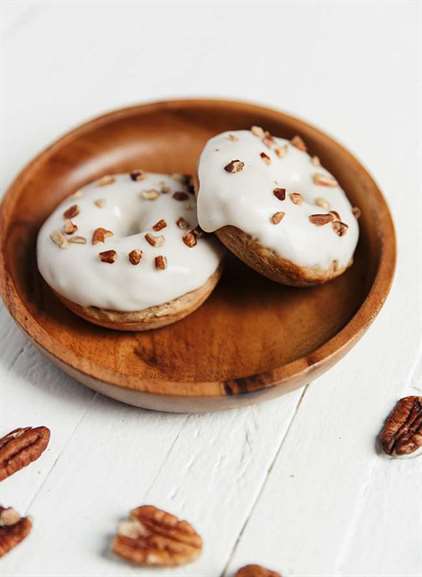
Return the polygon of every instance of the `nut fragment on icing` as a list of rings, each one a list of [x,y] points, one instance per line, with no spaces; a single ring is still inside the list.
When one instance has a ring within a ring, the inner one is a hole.
[[[155,189],[148,189],[150,190],[145,190],[140,192],[141,197],[146,200],[152,201],[157,199],[160,195],[159,191]]]
[[[94,230],[91,241],[93,245],[94,245],[105,242],[106,238],[113,236],[113,232],[102,227],[98,227],[98,228]]]
[[[141,170],[140,169],[136,169],[130,172],[130,178],[134,181],[140,181],[145,179],[146,178],[146,174]]]
[[[280,201],[284,201],[286,197],[286,190],[285,188],[277,187],[273,189],[273,193]]]
[[[260,138],[264,138],[265,134],[265,132],[263,128],[259,126],[252,126],[251,129],[252,134]]]
[[[99,186],[106,186],[111,184],[114,183],[115,179],[116,178],[112,175],[105,175],[98,180],[97,180],[96,184]]]
[[[289,196],[294,205],[301,205],[303,202],[303,198],[301,194],[297,192],[293,192],[292,194],[291,192]]]
[[[150,245],[155,247],[159,247],[163,245],[165,241],[165,237],[161,235],[154,235],[149,233],[145,233],[145,238]]]
[[[163,219],[161,219],[155,223],[152,228],[156,231],[159,231],[167,227],[167,222]]]
[[[339,221],[333,221],[332,224],[333,229],[336,234],[341,237],[344,236],[347,232],[349,227],[346,223]]]
[[[68,242],[61,232],[56,230],[57,231],[53,231],[50,235],[50,238],[58,247],[63,249],[67,247],[68,246]]]
[[[229,173],[237,173],[243,170],[244,166],[243,162],[239,160],[233,160],[230,162],[225,166],[224,165],[224,170]]]
[[[313,214],[309,216],[309,221],[313,224],[317,225],[318,226],[323,226],[333,221],[334,217],[332,214],[328,213],[329,214]]]
[[[315,200],[315,205],[325,209],[329,209],[330,208],[330,204],[329,203],[325,198],[321,197],[317,197]]]
[[[176,222],[177,225],[181,230],[190,228],[190,225],[188,221],[182,217],[180,217]]]
[[[77,231],[78,228],[76,224],[71,221],[70,219],[66,219],[63,228],[63,232],[68,235],[72,235],[73,233]]]
[[[297,135],[293,137],[290,142],[296,148],[304,152],[307,152],[307,147],[304,141],[300,136]]]
[[[325,175],[321,173],[315,173],[313,176],[313,181],[316,185],[330,187],[337,187],[338,185],[337,181],[332,177],[330,176]]]
[[[75,244],[87,244],[87,241],[86,237],[82,236],[73,236],[68,239],[69,244],[70,243]]]
[[[165,256],[159,255],[155,257],[155,267],[159,270],[165,270],[167,267],[167,259]]]
[[[189,247],[194,247],[197,243],[197,237],[194,231],[192,231],[184,235],[182,239],[185,244]]]
[[[143,256],[143,251],[142,251],[138,249],[133,249],[135,250],[130,251],[128,255],[129,260],[132,265],[138,265],[140,262]]]
[[[285,215],[285,212],[279,211],[275,213],[274,213],[271,218],[271,222],[274,224],[279,224],[283,219]]]
[[[69,207],[69,208],[64,211],[63,215],[64,219],[71,219],[75,217],[79,214],[80,210],[78,205],[76,204]]]
[[[98,254],[99,257],[102,262],[111,264],[115,262],[117,258],[117,252],[114,250],[106,250],[108,251],[103,251]]]
[[[260,154],[260,158],[262,159],[265,164],[270,165],[271,163],[271,159],[265,152],[261,152]]]

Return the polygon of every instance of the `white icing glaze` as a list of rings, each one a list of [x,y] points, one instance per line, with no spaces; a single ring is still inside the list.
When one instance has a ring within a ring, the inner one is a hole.
[[[91,306],[120,311],[139,311],[151,306],[163,304],[202,286],[216,270],[222,257],[222,251],[215,239],[208,237],[199,238],[196,246],[188,247],[181,238],[197,225],[195,197],[188,193],[188,200],[177,201],[172,196],[175,191],[186,191],[186,186],[170,176],[148,173],[143,181],[133,181],[128,174],[113,175],[116,181],[101,187],[97,181],[82,188],[80,197],[69,197],[59,205],[42,226],[37,239],[37,253],[38,267],[46,282],[61,295],[82,306]],[[79,228],[73,235],[62,235],[68,240],[73,236],[85,236],[87,244],[68,244],[66,248],[60,248],[49,237],[55,231],[62,231],[64,223],[63,212],[74,204],[79,206],[79,215],[71,219]],[[92,233],[98,226],[113,231],[113,236],[96,245],[91,244]],[[112,248],[117,252],[117,260],[111,264],[100,261],[98,253]],[[154,200],[145,200],[141,194],[152,189],[161,190],[163,184],[170,189],[167,193],[162,193]],[[166,237],[163,246],[152,247],[145,238],[146,233]],[[128,253],[135,249],[143,250],[143,256],[139,265],[133,265],[129,262]],[[166,256],[168,267],[164,270],[156,270],[155,257],[159,255]],[[159,231],[152,230],[153,225],[162,218],[167,222],[167,227]],[[186,230],[179,229],[176,222],[182,216],[191,226]],[[99,207],[94,203],[99,199],[104,199],[104,207]]]
[[[309,155],[282,138],[275,138],[272,148],[266,147],[261,138],[246,130],[221,133],[209,140],[201,154],[198,171],[200,186],[198,197],[198,218],[201,228],[208,232],[213,232],[227,225],[235,226],[257,239],[261,245],[273,250],[280,256],[302,267],[318,267],[324,270],[329,268],[335,259],[341,267],[347,266],[352,258],[358,239],[359,227],[351,206],[344,192],[339,186],[330,187],[315,184],[312,177],[317,173],[332,178],[329,172],[321,166],[316,166]],[[309,216],[315,214],[327,214],[331,210],[338,211],[342,221],[348,225],[347,233],[340,237],[335,233],[331,224],[318,226],[309,222]],[[231,174],[223,168],[233,160],[241,160],[244,164],[243,170]],[[299,192],[305,201],[297,206],[289,199],[289,193]],[[281,201],[272,193],[275,187],[286,188],[286,199]],[[271,216],[278,211],[284,212],[285,216],[279,224],[272,224]],[[328,201],[330,209],[326,210],[315,204],[317,197]],[[281,158],[276,155],[274,145],[286,151]],[[263,151],[271,160],[270,164],[265,163],[260,155]]]

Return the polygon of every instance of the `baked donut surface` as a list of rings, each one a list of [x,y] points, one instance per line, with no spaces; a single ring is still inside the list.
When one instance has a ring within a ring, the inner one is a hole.
[[[230,131],[217,135],[208,141],[201,155],[198,168],[199,189],[197,195],[199,224],[204,231],[216,233],[220,240],[244,262],[262,274],[278,282],[295,286],[309,286],[326,282],[344,272],[352,262],[359,235],[356,209],[352,207],[345,193],[331,174],[321,166],[319,159],[308,154],[304,143],[298,136],[290,141],[272,136],[259,127],[254,127],[250,130]]]
[[[71,310],[90,321],[103,326],[125,330],[144,330],[170,324],[192,312],[205,300],[217,283],[221,273],[222,250],[215,239],[202,233],[197,225],[195,198],[187,179],[181,175],[152,174],[137,170],[127,174],[107,175],[85,186],[61,203],[47,219],[40,230],[37,241],[37,263],[41,275],[58,296]]]

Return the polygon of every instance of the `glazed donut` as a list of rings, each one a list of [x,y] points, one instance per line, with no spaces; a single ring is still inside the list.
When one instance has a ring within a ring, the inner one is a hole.
[[[195,196],[186,176],[145,173],[139,169],[127,174],[107,175],[85,186],[61,203],[48,218],[40,230],[37,242],[37,260],[40,273],[62,302],[77,314],[98,325],[121,330],[146,330],[170,324],[188,315],[203,303],[216,285],[221,274],[222,250],[215,239],[203,233],[197,225]]]
[[[333,176],[321,166],[318,158],[309,156],[304,141],[298,136],[290,141],[272,136],[259,127],[247,130],[225,132],[210,139],[201,153],[198,169],[198,221],[203,230],[216,233],[221,242],[249,266],[276,282],[296,286],[307,286],[323,283],[341,274],[351,264],[359,233],[357,220],[358,210],[352,207],[343,191]]]

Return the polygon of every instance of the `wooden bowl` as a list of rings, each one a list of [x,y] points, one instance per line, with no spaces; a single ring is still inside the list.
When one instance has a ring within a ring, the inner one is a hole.
[[[95,119],[70,132],[38,155],[19,175],[6,193],[1,208],[0,288],[5,303],[12,315],[33,341],[55,363],[75,378],[95,390],[124,402],[152,409],[179,412],[224,409],[275,397],[302,385],[320,375],[341,358],[355,343],[378,313],[386,298],[392,281],[396,254],[394,228],[387,205],[378,187],[363,167],[348,151],[322,132],[302,121],[284,113],[243,102],[201,99],[159,102],[118,110]],[[36,267],[35,242],[39,227],[59,202],[82,185],[104,174],[140,167],[148,171],[193,173],[201,150],[208,138],[224,130],[248,128],[252,125],[262,125],[274,134],[288,138],[300,133],[310,149],[337,178],[353,203],[362,209],[361,234],[354,265],[341,277],[323,286],[304,289],[286,287],[270,282],[229,255],[221,283],[204,305],[190,316],[172,326],[144,333],[125,333],[99,328],[79,318],[62,305],[42,280]]]

